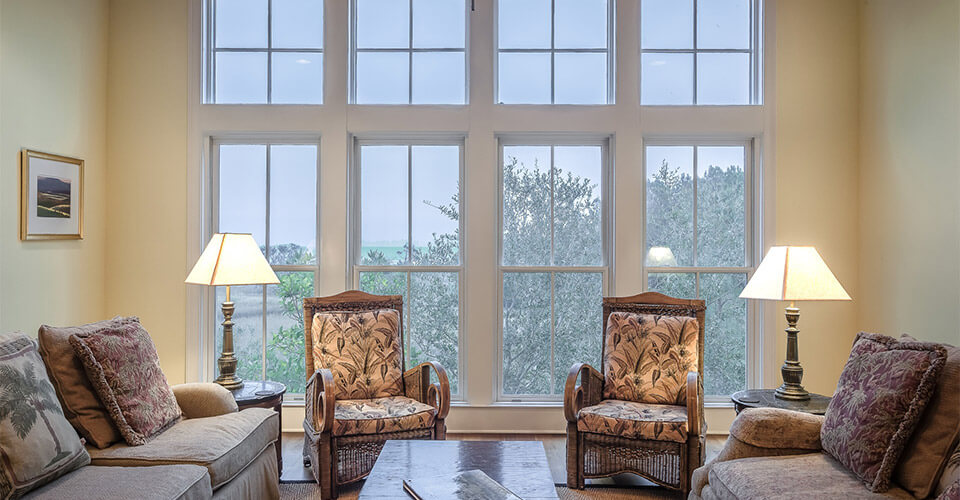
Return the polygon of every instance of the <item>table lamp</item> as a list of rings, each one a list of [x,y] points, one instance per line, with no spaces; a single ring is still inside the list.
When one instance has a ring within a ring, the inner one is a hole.
[[[677,265],[677,261],[673,253],[669,247],[655,246],[649,249],[646,259],[646,266],[651,267],[664,267],[675,266]]]
[[[801,384],[803,370],[798,359],[797,325],[799,318],[799,308],[795,307],[795,301],[806,300],[852,300],[827,266],[815,248],[811,246],[774,246],[768,252],[739,296],[741,298],[767,300],[790,301],[790,305],[785,309],[788,326],[785,330],[787,334],[787,348],[786,359],[781,369],[783,383],[775,392],[776,397],[787,400],[806,400],[811,397]]]
[[[244,381],[236,375],[237,361],[233,345],[233,322],[234,304],[231,300],[230,285],[251,285],[278,284],[279,280],[267,261],[251,234],[231,233],[218,233],[214,234],[186,279],[185,283],[212,286],[225,286],[225,300],[222,304],[223,322],[223,340],[222,351],[217,361],[219,370],[219,375],[215,382],[230,390],[242,387]]]

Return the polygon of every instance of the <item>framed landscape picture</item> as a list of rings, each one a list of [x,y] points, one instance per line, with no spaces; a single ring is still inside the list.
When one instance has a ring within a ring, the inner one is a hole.
[[[20,156],[21,174],[21,205],[20,240],[51,239],[83,239],[83,174],[84,160],[23,149]]]

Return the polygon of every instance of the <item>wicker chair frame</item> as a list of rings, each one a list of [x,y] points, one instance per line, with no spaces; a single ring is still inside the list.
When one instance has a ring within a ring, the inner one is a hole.
[[[444,440],[446,435],[445,419],[449,411],[450,399],[450,387],[446,372],[441,364],[426,362],[407,370],[401,360],[403,391],[406,396],[434,407],[438,411],[432,428],[376,434],[337,436],[332,435],[335,404],[335,384],[331,370],[316,367],[312,355],[313,338],[312,333],[312,317],[319,312],[361,312],[382,309],[395,309],[400,315],[400,348],[403,361],[403,310],[402,295],[373,295],[358,291],[348,291],[329,297],[304,298],[304,307],[307,389],[305,398],[304,441],[304,464],[311,467],[313,476],[320,488],[321,498],[325,500],[337,498],[338,486],[364,479],[371,470],[385,442],[392,439],[419,439]],[[431,369],[435,372],[439,383],[430,383]]]
[[[705,452],[705,422],[703,416],[703,391],[701,374],[703,366],[705,305],[703,300],[676,299],[653,291],[627,297],[606,297],[603,301],[602,343],[605,349],[607,320],[611,312],[617,311],[674,316],[695,317],[699,322],[698,344],[698,371],[690,371],[687,375],[686,397],[688,434],[686,443],[626,438],[579,431],[577,425],[578,412],[584,407],[599,404],[602,399],[604,379],[602,375],[604,352],[601,361],[601,372],[584,363],[572,365],[568,375],[564,396],[564,412],[567,422],[567,486],[573,489],[584,489],[586,478],[600,478],[629,472],[671,489],[682,491],[685,497],[689,492],[691,473],[703,464]]]

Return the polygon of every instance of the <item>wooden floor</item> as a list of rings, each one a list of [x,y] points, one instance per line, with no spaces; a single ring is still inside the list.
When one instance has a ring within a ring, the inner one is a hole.
[[[496,441],[519,440],[535,440],[543,442],[547,457],[555,484],[565,484],[566,480],[565,453],[566,440],[564,435],[558,434],[467,434],[447,433],[447,440],[491,440]],[[303,433],[284,433],[282,437],[283,472],[281,478],[281,482],[312,482],[312,477],[309,468],[303,467],[302,459],[303,439]],[[597,480],[587,480],[592,484],[650,484],[635,476],[627,474],[613,478]],[[725,435],[708,435],[707,440],[707,448],[706,457],[708,461],[718,453],[726,439]]]

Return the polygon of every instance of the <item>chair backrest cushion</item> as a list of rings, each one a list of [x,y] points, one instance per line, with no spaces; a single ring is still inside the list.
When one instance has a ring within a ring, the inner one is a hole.
[[[312,321],[313,355],[315,367],[328,369],[332,372],[336,385],[336,399],[367,399],[403,395],[399,313],[392,308],[371,311],[355,312],[320,312],[315,314]]]
[[[686,405],[686,378],[688,371],[696,371],[698,366],[698,345],[699,324],[696,318],[680,316],[656,315],[614,311],[608,316],[604,340],[603,373],[604,377],[603,398],[647,403],[681,405]]]

